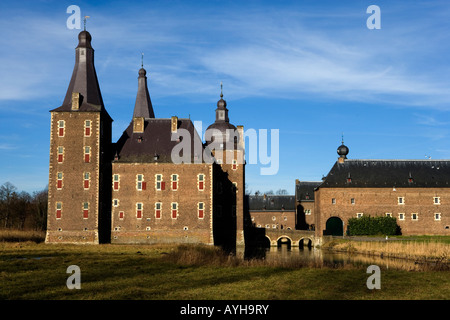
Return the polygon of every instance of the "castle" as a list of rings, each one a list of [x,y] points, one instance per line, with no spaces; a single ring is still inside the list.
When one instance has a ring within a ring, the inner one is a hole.
[[[138,73],[137,94],[131,122],[117,142],[112,142],[112,120],[104,105],[94,65],[94,50],[91,45],[91,34],[85,30],[78,34],[79,43],[75,50],[75,64],[71,79],[62,105],[51,111],[48,220],[46,242],[80,243],[202,243],[232,247],[244,243],[243,217],[245,173],[243,126],[236,127],[229,122],[227,105],[222,93],[217,105],[215,122],[208,127],[208,141],[203,144],[191,120],[173,116],[167,119],[156,118],[147,86],[146,70],[142,67]]]
[[[94,52],[90,33],[84,30],[78,34],[79,43],[75,50],[75,67],[62,105],[51,111],[47,243],[201,243],[231,248],[248,243],[262,243],[253,237],[268,237],[269,229],[278,239],[296,237],[299,244],[307,231],[317,240],[326,235],[346,235],[347,219],[366,215],[395,217],[403,235],[420,234],[448,235],[450,231],[450,160],[355,160],[346,158],[350,150],[343,144],[336,149],[339,157],[326,177],[319,181],[295,181],[295,196],[245,195],[245,147],[243,126],[235,126],[230,123],[227,106],[222,93],[217,104],[215,121],[207,128],[204,143],[190,120],[174,116],[166,119],[156,118],[147,85],[147,72],[142,66],[138,73],[137,94],[130,123],[117,142],[112,142],[112,120],[104,105],[94,65]],[[303,231],[295,236],[294,230]]]

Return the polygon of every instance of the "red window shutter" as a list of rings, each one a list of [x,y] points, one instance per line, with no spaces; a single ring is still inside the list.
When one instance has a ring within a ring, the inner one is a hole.
[[[60,189],[62,188],[62,180],[57,180],[57,188]]]
[[[159,219],[161,218],[161,210],[156,210],[156,218]]]
[[[142,190],[146,190],[146,182],[142,182]]]
[[[172,218],[175,219],[177,218],[177,210],[172,210]]]
[[[89,210],[87,209],[86,208],[83,212],[83,218],[88,218]]]
[[[203,218],[204,216],[204,210],[199,210],[198,212],[198,216],[199,218]]]
[[[87,189],[89,188],[89,180],[84,180],[84,188]]]
[[[119,188],[119,182],[114,182],[114,190],[118,190]]]
[[[122,219],[124,218],[124,213],[125,212],[121,211],[119,213],[119,218]]]
[[[233,164],[232,167],[233,170],[236,170],[237,169],[237,165],[235,164]]]
[[[137,210],[137,218],[140,219],[142,218],[142,211],[141,210]]]
[[[199,190],[203,190],[204,189],[204,185],[203,181],[200,181],[199,184]]]
[[[161,182],[161,190],[165,190],[165,182]]]
[[[86,136],[90,136],[90,128],[85,128],[85,134]]]
[[[60,137],[64,136],[64,128],[59,128],[59,135]]]
[[[61,209],[57,209],[59,210],[56,210],[56,218],[59,219],[61,218],[61,212],[62,214]]]
[[[172,183],[172,188],[173,190],[177,190],[177,182],[175,181],[173,182]]]
[[[63,154],[58,154],[58,162],[61,163],[63,162]]]
[[[90,155],[89,154],[85,154],[85,162],[88,163],[90,162]]]

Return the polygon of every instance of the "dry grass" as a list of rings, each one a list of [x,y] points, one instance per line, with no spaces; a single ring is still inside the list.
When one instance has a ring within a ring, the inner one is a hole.
[[[45,239],[45,231],[36,231],[32,230],[28,231],[19,230],[3,229],[4,230],[0,230],[0,241],[3,242],[25,242],[29,241],[37,243],[43,242]]]
[[[441,261],[446,263],[450,263],[450,245],[442,242],[434,241],[362,241],[335,241],[324,246],[324,249],[331,249],[334,251],[341,251],[351,253],[357,253],[388,257],[408,259],[419,260]]]

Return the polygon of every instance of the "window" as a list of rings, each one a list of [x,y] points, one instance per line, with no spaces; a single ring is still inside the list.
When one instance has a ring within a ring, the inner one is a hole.
[[[357,218],[361,218],[363,215],[363,213],[358,213],[356,214]]]
[[[176,174],[172,174],[171,178],[172,180],[172,190],[175,191],[178,189],[178,175]]]
[[[272,216],[272,220],[275,221],[276,221],[276,217],[274,216]]]
[[[354,205],[355,203],[355,199],[353,198],[351,198],[351,204]]]
[[[311,209],[305,209],[305,215],[311,215]]]
[[[114,207],[118,207],[119,205],[119,200],[117,199],[113,199],[113,205]]]
[[[89,137],[91,134],[91,121],[89,120],[85,120],[85,126],[84,124],[85,130],[85,137]]]
[[[412,213],[411,216],[411,220],[416,221],[418,220],[418,213]]]
[[[392,213],[386,213],[386,217],[392,217]]]
[[[439,205],[440,203],[440,197],[434,197],[433,199],[433,203],[436,205]]]
[[[119,214],[119,219],[122,220],[124,219],[124,211],[120,211]]]
[[[85,163],[89,163],[90,161],[90,154],[91,150],[89,146],[85,146],[84,149],[84,161]]]
[[[139,191],[146,190],[146,182],[144,180],[144,176],[142,174],[138,174],[136,177],[136,189]]]
[[[178,210],[178,203],[174,202],[172,202],[172,219],[176,219],[177,218]]]
[[[143,204],[141,203],[137,203],[136,206],[136,215],[137,219],[142,219],[143,208]]]
[[[400,205],[404,205],[405,204],[405,200],[404,197],[398,197],[398,204]]]
[[[156,202],[155,205],[155,217],[156,219],[160,219],[161,218],[162,204],[161,202]]]
[[[165,182],[161,179],[163,178],[161,174],[156,174],[155,177],[155,186],[156,190],[160,191],[161,190],[165,190]]]
[[[441,213],[435,213],[434,216],[434,220],[436,221],[440,221],[441,219]]]
[[[232,161],[232,170],[237,170],[237,161],[238,160],[234,159]]]
[[[399,213],[399,220],[404,220],[405,218],[405,217],[404,213]]]
[[[83,219],[87,219],[89,214],[89,204],[88,202],[84,202],[83,205]]]
[[[332,204],[336,204],[336,199],[334,198],[332,198]]]
[[[58,123],[58,136],[60,137],[64,137],[64,135],[65,121],[63,120],[59,120]]]
[[[59,146],[57,150],[57,159],[58,163],[62,163],[63,162],[64,148],[65,147]]]
[[[203,202],[199,202],[198,205],[198,217],[199,219],[203,219],[204,217],[204,204]]]
[[[62,203],[60,202],[56,202],[56,219],[61,219],[62,213]]]
[[[203,191],[204,189],[204,174],[200,174],[198,175],[198,179],[197,183],[198,185],[198,190]]]
[[[57,175],[57,188],[58,190],[62,189],[63,185],[63,174],[62,172],[58,172]]]
[[[114,191],[118,191],[119,189],[120,176],[118,174],[114,174],[113,177],[113,189]]]
[[[85,172],[84,175],[84,189],[89,189],[90,183],[90,174],[89,172]]]

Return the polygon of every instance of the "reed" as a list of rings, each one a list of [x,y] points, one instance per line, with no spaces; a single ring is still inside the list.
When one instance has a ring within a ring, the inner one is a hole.
[[[438,260],[446,263],[450,262],[450,246],[445,243],[437,241],[352,241],[338,241],[324,246],[324,249],[330,249],[334,251],[341,251],[351,253],[357,253],[373,255],[396,258],[428,260]]]
[[[45,231],[27,230],[29,231],[10,229],[2,229],[4,230],[0,230],[0,241],[5,242],[25,242],[29,241],[37,243],[43,242],[45,239]]]

